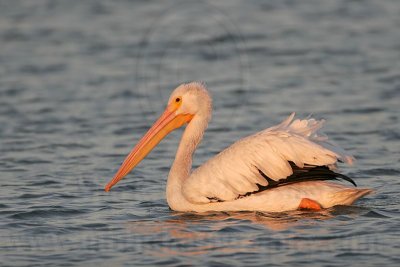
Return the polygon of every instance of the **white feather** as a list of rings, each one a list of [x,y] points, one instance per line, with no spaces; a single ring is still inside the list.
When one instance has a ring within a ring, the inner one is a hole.
[[[301,168],[306,164],[321,166],[327,165],[332,167],[339,159],[351,164],[354,158],[339,147],[329,141],[328,137],[319,132],[325,121],[311,118],[302,120],[293,120],[295,114],[293,113],[279,125],[274,126],[238,141],[209,160],[194,171],[183,183],[182,192],[185,198],[191,202],[197,204],[210,202],[209,198],[215,198],[225,201],[237,199],[241,195],[258,190],[257,184],[265,186],[269,183],[259,174],[258,169],[275,181],[286,178],[294,172],[288,162],[291,161]]]

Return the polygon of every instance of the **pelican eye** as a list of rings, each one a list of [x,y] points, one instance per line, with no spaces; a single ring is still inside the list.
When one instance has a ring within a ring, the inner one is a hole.
[[[179,98],[178,96],[175,100],[176,103],[179,103],[181,100],[180,96]]]

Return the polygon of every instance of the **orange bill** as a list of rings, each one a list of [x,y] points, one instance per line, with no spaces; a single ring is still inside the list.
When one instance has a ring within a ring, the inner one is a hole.
[[[142,138],[138,143],[132,150],[126,158],[113,178],[105,187],[105,191],[109,192],[108,191],[125,176],[144,159],[157,144],[167,135],[172,131],[182,126],[186,123],[190,122],[194,115],[188,114],[180,114],[176,115],[175,111],[180,107],[175,103],[171,103],[160,117]]]

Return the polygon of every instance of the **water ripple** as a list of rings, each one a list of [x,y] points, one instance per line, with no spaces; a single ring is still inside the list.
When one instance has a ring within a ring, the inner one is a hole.
[[[87,212],[81,209],[74,209],[62,207],[57,208],[37,209],[29,211],[19,212],[14,214],[10,216],[9,217],[13,219],[18,219],[23,220],[35,218],[45,218],[61,216],[74,216],[74,215],[78,216],[78,215],[86,213]]]
[[[194,1],[190,4],[179,1],[122,1],[112,2],[80,1],[3,1],[0,10],[0,169],[1,173],[0,206],[1,266],[118,266],[123,265],[148,266],[164,265],[179,266],[397,266],[399,261],[400,198],[399,193],[400,86],[399,21],[400,2],[396,0],[367,1],[245,1]],[[194,159],[194,165],[198,166],[239,138],[277,123],[293,111],[305,116],[311,114],[327,120],[326,133],[356,156],[359,164],[352,167],[339,166],[363,186],[373,188],[376,192],[350,207],[340,206],[318,212],[299,211],[276,213],[254,212],[212,212],[203,214],[172,212],[168,207],[165,197],[166,178],[182,132],[172,133],[130,174],[110,192],[104,192],[103,187],[113,175],[126,154],[164,108],[170,91],[180,82],[200,79],[208,84],[214,101],[214,117]]]

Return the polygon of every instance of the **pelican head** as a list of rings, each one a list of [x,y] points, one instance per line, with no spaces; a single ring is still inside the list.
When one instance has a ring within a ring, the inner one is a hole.
[[[211,98],[204,84],[197,82],[192,82],[179,85],[171,94],[167,106],[176,106],[175,115],[184,114],[190,114],[194,116],[206,117],[210,116],[212,103]]]
[[[179,85],[172,93],[168,101],[167,107],[164,112],[137,144],[128,155],[111,181],[105,186],[105,191],[108,191],[125,176],[144,159],[159,142],[172,131],[192,121],[192,119],[197,118],[207,122],[210,120],[212,103],[211,98],[204,84],[195,82]]]

